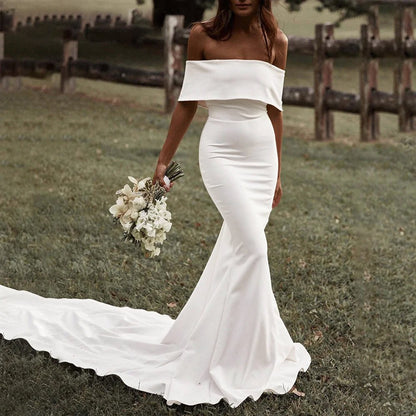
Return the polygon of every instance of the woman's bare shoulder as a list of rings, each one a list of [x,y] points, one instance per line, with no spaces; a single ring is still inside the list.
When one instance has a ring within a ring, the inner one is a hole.
[[[288,48],[288,38],[284,32],[279,28],[278,28],[275,39],[274,38],[273,46],[275,54],[275,58],[273,64],[278,67],[284,70],[286,69],[287,58]]]
[[[204,58],[204,49],[207,37],[207,34],[203,25],[201,21],[193,24],[191,28],[188,43],[188,47],[187,60],[198,60]]]
[[[206,35],[206,30],[205,32],[204,24],[207,22],[197,22],[193,23],[191,28],[190,33],[194,36]]]

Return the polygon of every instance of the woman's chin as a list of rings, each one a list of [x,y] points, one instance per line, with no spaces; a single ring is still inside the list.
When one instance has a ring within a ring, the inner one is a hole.
[[[248,8],[240,8],[242,9],[237,8],[236,10],[233,10],[233,12],[236,16],[241,17],[249,17],[255,14],[255,11],[250,7],[246,7]]]

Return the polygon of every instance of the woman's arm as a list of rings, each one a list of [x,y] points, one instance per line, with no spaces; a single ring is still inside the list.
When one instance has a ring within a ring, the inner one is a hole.
[[[154,184],[157,180],[168,192],[175,182],[171,182],[168,186],[164,181],[164,177],[167,167],[172,159],[195,114],[197,106],[197,101],[185,101],[183,102],[178,102],[175,107],[166,139],[160,152],[152,182]]]
[[[281,170],[281,157],[282,149],[283,127],[283,116],[282,111],[271,105],[267,105],[267,109],[269,117],[272,123],[275,135],[276,144],[278,156],[278,174],[277,183],[273,200],[272,209],[279,204],[282,194],[282,189],[280,176]],[[273,64],[281,69],[286,69],[288,46],[288,37],[280,30],[274,43],[275,58]]]
[[[152,182],[154,184],[157,180],[168,192],[175,182],[173,182],[168,186],[164,181],[164,174],[190,124],[196,112],[198,103],[197,101],[179,101],[176,105],[172,115],[171,120],[166,139],[163,145],[158,158],[157,163]],[[203,58],[204,33],[201,25],[195,25],[191,31],[188,44],[187,60],[198,60]]]

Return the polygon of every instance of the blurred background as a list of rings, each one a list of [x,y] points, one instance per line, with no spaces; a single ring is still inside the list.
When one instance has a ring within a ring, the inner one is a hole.
[[[62,57],[62,29],[68,26],[68,21],[57,24],[50,24],[54,14],[58,23],[63,15],[64,19],[81,15],[83,23],[97,29],[79,38],[78,58],[151,70],[164,70],[162,26],[166,14],[185,14],[185,28],[192,21],[213,16],[216,6],[213,0],[179,1],[151,0],[122,0],[115,2],[105,0],[97,1],[92,0],[64,2],[49,0],[38,1],[35,6],[32,0],[3,0],[1,8],[14,16],[14,21],[21,24],[17,30],[8,33],[5,37],[5,58],[54,59],[58,62]],[[368,14],[355,12],[344,7],[348,2],[303,1],[273,1],[273,8],[280,27],[288,36],[311,38],[315,37],[315,24],[320,23],[333,23],[341,20],[341,24],[335,28],[334,39],[360,38],[360,25],[368,23]],[[332,89],[359,94],[359,60],[345,57],[335,59],[332,80]],[[312,50],[309,55],[289,52],[285,86],[313,86],[313,59]],[[298,106],[295,114],[289,110],[287,124],[301,129],[296,133],[312,139],[313,111]],[[353,140],[359,136],[359,123],[350,123],[352,114],[336,112],[335,138]],[[394,83],[394,70],[397,59],[393,57],[385,57],[379,62],[378,90],[392,92]],[[395,10],[394,5],[379,5],[379,30],[381,39],[393,38]],[[409,134],[401,134],[397,126],[397,116],[386,113],[380,118],[380,131],[383,139],[399,138],[406,139]],[[109,25],[126,25],[136,30],[119,35],[118,42],[105,30],[106,18]],[[80,87],[100,91],[99,84],[79,79]],[[60,84],[56,74],[40,83],[45,86]],[[410,75],[414,85],[416,77],[414,70]],[[115,88],[119,87],[106,85],[105,90]],[[129,88],[129,94],[135,95],[133,90]],[[50,21],[44,22],[45,14]],[[102,27],[101,33],[96,27]]]

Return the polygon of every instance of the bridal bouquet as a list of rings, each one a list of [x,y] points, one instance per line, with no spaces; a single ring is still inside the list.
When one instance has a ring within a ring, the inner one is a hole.
[[[130,175],[128,178],[133,184],[132,189],[128,183],[121,189],[116,192],[117,197],[116,204],[109,209],[115,223],[120,223],[124,232],[123,239],[140,245],[145,257],[153,257],[160,254],[160,248],[156,245],[161,245],[166,238],[166,234],[171,228],[171,213],[167,209],[165,188],[158,183],[152,184],[152,179],[148,177],[138,180]],[[183,176],[183,171],[179,163],[171,161],[165,173],[164,181],[169,185],[172,182]]]

